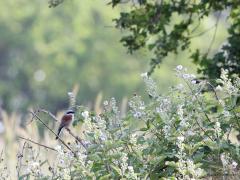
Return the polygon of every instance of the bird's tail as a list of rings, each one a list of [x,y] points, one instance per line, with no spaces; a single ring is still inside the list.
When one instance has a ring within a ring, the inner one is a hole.
[[[60,134],[63,127],[59,127],[56,138],[56,141],[58,139]]]

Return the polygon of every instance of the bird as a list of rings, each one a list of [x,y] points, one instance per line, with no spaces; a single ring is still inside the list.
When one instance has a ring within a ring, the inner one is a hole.
[[[74,111],[70,109],[71,110],[67,110],[66,112],[61,119],[61,120],[58,130],[56,140],[58,139],[61,132],[63,128],[68,128],[70,124],[71,124],[74,119],[74,113],[75,113]]]

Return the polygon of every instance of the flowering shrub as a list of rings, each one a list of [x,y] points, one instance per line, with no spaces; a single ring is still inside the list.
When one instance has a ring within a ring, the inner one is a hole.
[[[40,170],[46,164],[38,162],[33,156],[29,161],[24,176],[33,176],[39,179],[150,179],[193,179],[206,178],[210,176],[219,178],[222,177],[237,178],[240,174],[238,165],[240,161],[239,148],[239,144],[231,142],[231,137],[240,130],[240,111],[238,99],[240,92],[240,77],[232,81],[228,79],[228,73],[222,69],[221,79],[216,82],[219,84],[215,89],[209,82],[196,80],[195,76],[187,73],[185,68],[179,65],[175,70],[178,77],[182,79],[182,83],[174,87],[170,88],[168,93],[164,96],[159,94],[157,84],[145,73],[141,75],[146,85],[147,91],[150,97],[149,102],[144,102],[139,95],[134,95],[129,102],[129,111],[123,118],[118,108],[116,100],[113,98],[103,103],[103,110],[102,114],[96,115],[87,111],[84,107],[77,107],[77,112],[74,126],[83,125],[84,131],[81,143],[77,141],[69,145],[72,150],[64,149],[64,146],[59,145],[55,148],[57,156],[55,163],[48,167],[50,173],[44,173]]]

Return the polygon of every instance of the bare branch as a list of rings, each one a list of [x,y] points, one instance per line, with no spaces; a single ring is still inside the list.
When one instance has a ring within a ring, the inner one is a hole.
[[[86,145],[85,145],[80,137],[74,135],[69,128],[66,128],[66,129],[72,137],[74,137],[76,141],[78,141],[86,150]]]
[[[48,115],[53,119],[55,120],[53,121],[58,121],[58,120],[55,115],[54,115],[50,112],[44,109],[38,108],[40,109],[38,109],[35,111],[33,112],[36,114],[42,112]],[[31,124],[33,121],[35,116],[33,116],[30,121],[30,122],[25,125],[27,125]]]
[[[211,83],[207,82],[208,85],[210,86],[214,93],[215,97],[218,102],[220,101],[217,95],[217,93],[214,87]]]
[[[22,160],[24,151],[26,144],[26,140],[23,145],[22,150],[20,153],[19,155],[18,153],[17,159],[18,159],[16,168],[17,172],[18,178],[20,177],[20,172],[22,165]]]
[[[208,55],[212,47],[216,37],[218,27],[219,23],[219,22],[221,15],[222,12],[220,11],[217,17],[217,19],[215,25],[215,30],[211,41],[206,54]]]
[[[55,121],[59,121],[58,120],[55,115],[54,115],[50,112],[44,109],[38,109],[37,112],[42,112],[48,115],[54,119]]]
[[[19,136],[16,136],[19,138],[32,143],[45,148],[48,149],[52,150],[53,151],[58,151],[54,149],[54,148],[41,144],[30,139]]]

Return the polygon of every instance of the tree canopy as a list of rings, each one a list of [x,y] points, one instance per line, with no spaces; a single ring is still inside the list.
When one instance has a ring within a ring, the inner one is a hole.
[[[196,64],[200,65],[198,71],[209,78],[215,78],[220,76],[221,68],[228,69],[230,76],[235,75],[240,73],[240,51],[239,47],[240,37],[240,4],[238,0],[225,0],[221,1],[215,0],[164,0],[144,0],[128,1],[112,0],[110,4],[114,7],[122,5],[126,7],[126,3],[132,8],[126,11],[122,11],[119,18],[115,19],[116,25],[117,28],[128,30],[128,34],[122,37],[121,41],[125,47],[127,47],[130,53],[131,53],[144,47],[147,47],[149,51],[153,53],[153,57],[150,63],[151,67],[149,73],[151,74],[158,65],[171,53],[176,53],[190,48],[191,40],[197,35],[196,32],[205,17],[208,17],[213,14],[216,18],[216,22],[212,28],[215,28],[215,32],[212,38],[209,42],[201,42],[210,47],[206,52],[202,52],[198,49],[190,53],[193,60]],[[229,36],[225,45],[221,46],[219,52],[215,52],[213,56],[209,55],[212,44],[214,41],[219,21],[223,14],[227,14],[228,30]],[[174,16],[178,16],[179,20],[177,22]]]

